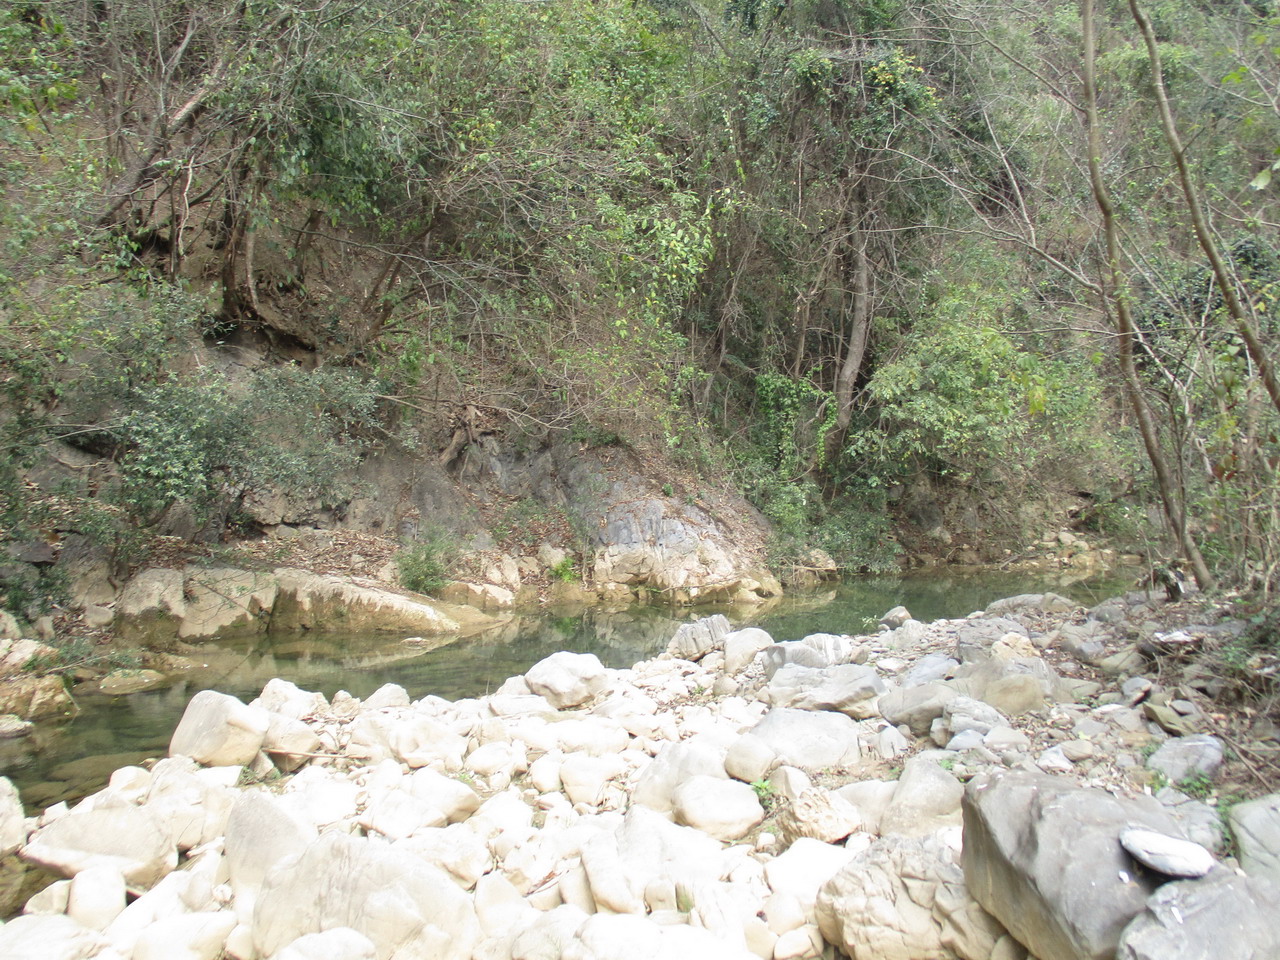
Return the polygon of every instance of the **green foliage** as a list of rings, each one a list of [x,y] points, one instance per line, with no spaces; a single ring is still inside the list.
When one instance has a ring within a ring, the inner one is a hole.
[[[434,529],[397,555],[396,560],[401,585],[410,591],[426,594],[439,590],[449,582],[457,559],[457,546],[446,532]]]
[[[1202,772],[1186,776],[1173,785],[1183,793],[1197,800],[1208,800],[1214,792],[1214,784],[1212,778]]]
[[[124,505],[141,519],[152,518],[175,502],[190,503],[206,517],[224,521],[251,491],[270,488],[287,497],[332,503],[352,493],[341,475],[359,461],[359,448],[348,441],[352,430],[377,425],[373,394],[358,378],[340,370],[307,372],[287,365],[261,370],[241,386],[214,374],[197,381],[174,379],[137,391],[116,433],[126,450],[121,459]]]
[[[576,582],[581,578],[574,558],[567,556],[548,570],[548,575],[551,579],[562,582]]]
[[[777,799],[774,788],[770,780],[766,779],[763,779],[752,782],[750,785],[760,803],[767,811],[771,810],[776,803]]]
[[[757,401],[767,439],[774,452],[778,469],[783,475],[793,473],[804,464],[813,462],[820,466],[825,462],[827,437],[835,422],[837,413],[834,398],[830,392],[820,389],[807,380],[795,380],[780,374],[765,373],[756,380]]]
[[[971,290],[960,290],[937,306],[937,326],[923,328],[910,337],[896,358],[879,366],[866,387],[871,414],[852,434],[846,450],[847,461],[865,484],[875,489],[904,481],[920,472],[966,484],[993,480],[999,475],[1029,474],[1041,457],[1088,449],[1101,459],[1107,452],[1095,429],[1099,392],[1098,378],[1087,365],[1046,358],[1022,348],[997,328],[992,302]]]
[[[66,572],[55,567],[35,566],[24,564],[0,564],[0,609],[6,610],[20,620],[30,624],[38,617],[50,614],[68,601]]]

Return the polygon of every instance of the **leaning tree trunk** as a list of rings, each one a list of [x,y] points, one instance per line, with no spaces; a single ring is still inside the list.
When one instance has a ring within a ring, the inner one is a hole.
[[[1189,530],[1184,507],[1177,496],[1168,463],[1160,444],[1153,416],[1145,398],[1134,362],[1134,343],[1137,337],[1129,307],[1127,284],[1121,265],[1120,243],[1112,202],[1101,172],[1102,145],[1098,114],[1095,69],[1095,33],[1093,17],[1093,0],[1081,0],[1081,12],[1084,41],[1083,81],[1088,142],[1088,168],[1092,193],[1103,222],[1106,261],[1101,285],[1107,313],[1115,318],[1118,335],[1119,361],[1126,391],[1133,409],[1146,452],[1154,472],[1163,509],[1183,551],[1190,562],[1198,585],[1204,590],[1213,589],[1215,580]]]

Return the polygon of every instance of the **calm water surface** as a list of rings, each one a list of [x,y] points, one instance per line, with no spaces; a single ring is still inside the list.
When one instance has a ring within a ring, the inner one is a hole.
[[[281,677],[330,697],[340,688],[363,698],[385,683],[401,684],[414,699],[433,693],[451,700],[482,695],[556,651],[594,652],[608,667],[623,668],[661,652],[680,623],[717,611],[703,607],[692,611],[645,605],[616,612],[593,608],[525,615],[482,635],[427,648],[407,645],[394,638],[289,636],[259,638],[238,647],[205,647],[194,671],[168,688],[122,697],[76,694],[82,712],[69,722],[40,725],[34,736],[18,741],[0,741],[0,772],[18,785],[29,815],[58,800],[79,797],[100,788],[114,769],[162,754],[189,698],[200,689],[216,689],[249,701],[271,677]],[[765,611],[725,610],[735,626],[761,626],[781,642],[820,632],[857,634],[874,631],[874,621],[895,605],[904,604],[919,621],[961,617],[1007,595],[1054,590],[1089,606],[1126,589],[1132,575],[1070,581],[1047,575],[931,572],[927,575],[847,580],[813,594],[790,596]]]

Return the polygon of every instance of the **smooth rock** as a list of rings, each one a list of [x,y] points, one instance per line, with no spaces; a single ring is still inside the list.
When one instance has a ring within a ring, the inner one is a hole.
[[[125,908],[126,889],[125,881],[120,872],[112,867],[103,866],[90,868],[80,871],[71,881],[67,893],[67,915],[89,929],[103,931]]]
[[[299,820],[278,798],[261,791],[249,791],[241,794],[233,806],[227,823],[224,844],[229,880],[238,897],[250,895],[258,890],[272,867],[296,855],[316,837],[316,828]]]
[[[249,707],[234,697],[205,689],[196,694],[188,704],[170,742],[170,756],[187,756],[199,763],[211,766],[237,766],[249,763],[260,751],[270,724],[270,718],[266,711]]]
[[[765,631],[759,628],[750,627],[728,633],[723,639],[724,657],[724,673],[730,676],[735,676],[752,663],[759,652],[773,644],[773,638]]]
[[[881,834],[898,834],[911,837],[922,836],[960,822],[964,787],[954,775],[943,768],[932,758],[923,755],[914,757],[905,764],[891,801],[880,818],[879,829]]]
[[[348,927],[337,927],[321,932],[302,936],[272,956],[269,960],[376,960],[376,947],[367,937]]]
[[[24,812],[18,790],[7,777],[0,777],[0,858],[4,858],[18,849],[26,841],[27,835]]]
[[[751,729],[751,733],[769,745],[783,762],[809,772],[814,772],[830,768],[845,768],[857,762],[861,755],[855,722],[843,714],[828,712],[814,712],[789,708],[774,708]]]
[[[1163,774],[1171,784],[1176,784],[1191,776],[1201,775],[1212,778],[1223,762],[1224,752],[1221,741],[1209,735],[1194,735],[1168,739],[1146,761],[1147,768]]]
[[[113,696],[134,694],[162,686],[168,682],[168,678],[158,671],[145,669],[118,669],[110,672],[98,683],[102,693]]]
[[[69,917],[61,915],[27,915],[18,917],[0,925],[0,956],[7,960],[82,960],[99,955],[106,942],[98,932],[84,927]]]
[[[881,715],[893,726],[906,725],[916,737],[927,735],[934,720],[942,716],[946,703],[958,696],[959,692],[951,686],[938,682],[929,682],[910,687],[895,689],[880,697],[878,702]]]
[[[576,654],[563,651],[551,655],[533,666],[525,673],[525,679],[531,691],[546,698],[557,710],[580,705],[602,691],[607,683],[607,675],[604,667],[594,654]]]
[[[1236,841],[1241,867],[1251,876],[1266,876],[1280,886],[1280,793],[1275,793],[1233,806],[1228,813],[1229,822]]]
[[[786,851],[765,864],[765,878],[771,890],[776,894],[788,894],[798,901],[808,916],[812,916],[819,892],[825,883],[853,859],[855,852],[810,838],[801,838],[793,843]]]
[[[91,807],[79,807],[36,831],[19,853],[23,859],[49,870],[71,877],[88,868],[102,866],[115,869],[130,883],[147,888],[177,866],[178,854],[176,844],[162,822],[150,811],[107,794]]]
[[[631,802],[664,813],[672,810],[674,794],[680,784],[695,776],[703,775],[726,778],[723,755],[697,740],[688,740],[666,745],[643,771],[632,789]]]
[[[1126,828],[1119,834],[1119,842],[1134,858],[1147,867],[1168,877],[1193,879],[1204,876],[1214,867],[1215,861],[1211,853],[1199,844],[1140,828]]]
[[[754,783],[766,779],[769,773],[780,761],[775,751],[762,739],[749,733],[741,736],[730,746],[724,760],[725,771],[732,777],[747,783]]]
[[[164,918],[146,928],[137,939],[132,955],[132,960],[216,960],[223,955],[223,948],[237,921],[235,913],[228,911],[202,911]]]
[[[673,794],[673,812],[677,823],[697,829],[721,841],[732,842],[746,835],[752,828],[763,820],[765,813],[754,790],[748,785],[739,781],[702,775],[693,777],[678,786]]]

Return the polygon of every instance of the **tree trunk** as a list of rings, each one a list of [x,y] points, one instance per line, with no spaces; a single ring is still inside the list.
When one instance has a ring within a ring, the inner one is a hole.
[[[1129,308],[1129,293],[1122,268],[1119,236],[1109,192],[1102,177],[1101,166],[1102,141],[1098,115],[1095,70],[1095,32],[1093,16],[1093,0],[1081,0],[1081,14],[1084,42],[1083,82],[1088,143],[1088,168],[1092,193],[1103,222],[1106,261],[1103,268],[1102,286],[1106,312],[1114,318],[1118,333],[1119,362],[1125,386],[1156,481],[1164,513],[1191,565],[1198,584],[1202,590],[1211,590],[1216,583],[1189,530],[1184,509],[1176,494],[1172,477],[1134,363],[1133,351],[1136,334]]]

